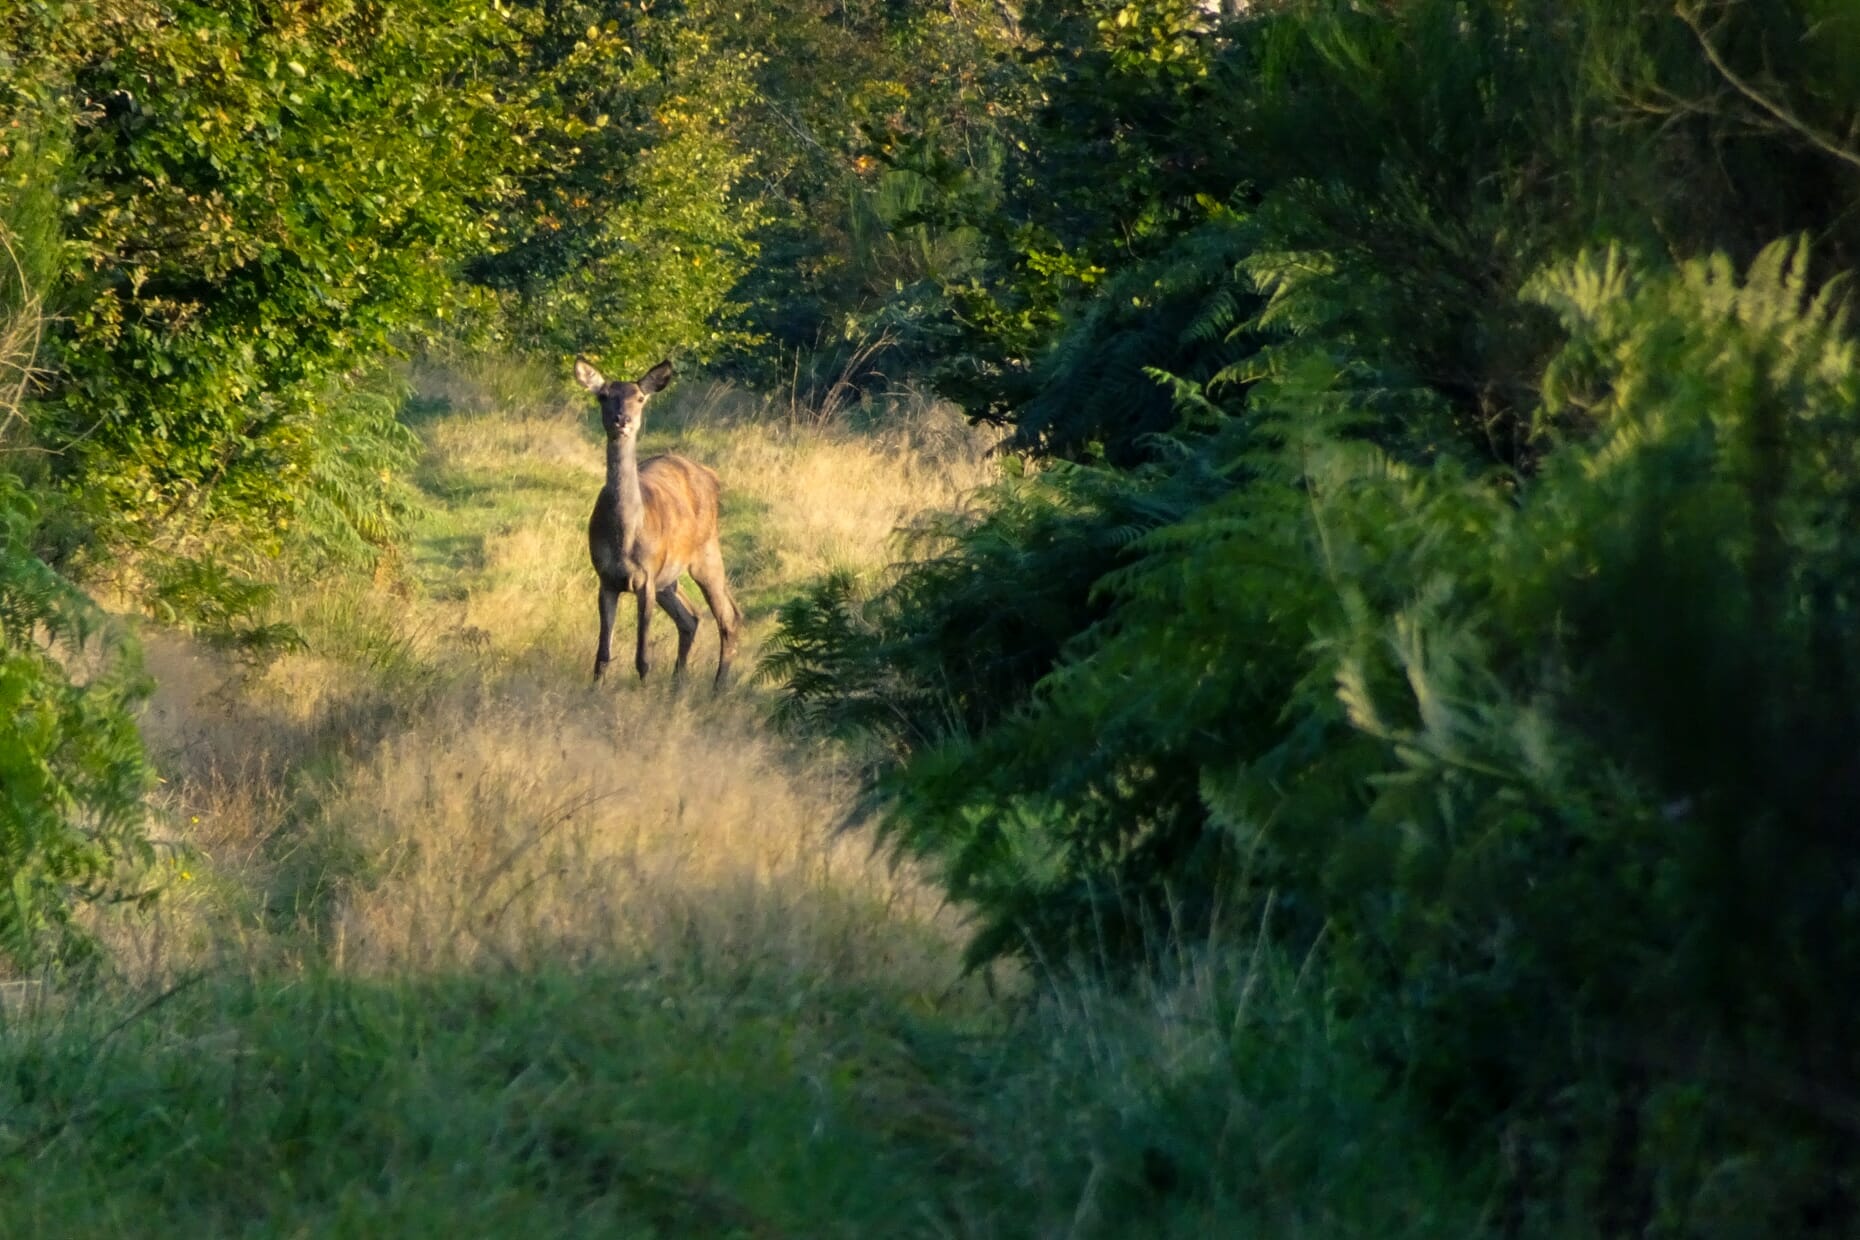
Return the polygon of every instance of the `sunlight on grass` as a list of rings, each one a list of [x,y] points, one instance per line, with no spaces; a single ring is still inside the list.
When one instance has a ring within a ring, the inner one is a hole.
[[[490,961],[504,964],[693,952],[784,973],[810,971],[847,981],[880,980],[928,994],[951,984],[950,926],[937,923],[934,895],[873,857],[863,836],[829,834],[850,803],[852,790],[829,764],[807,766],[768,738],[754,715],[735,702],[697,703],[655,686],[620,694],[508,688],[494,701],[466,698],[446,702],[353,768],[324,811],[365,856],[369,878],[341,902],[331,949],[339,966],[445,968]]]
[[[765,729],[762,694],[743,683],[720,697],[621,676],[598,692],[586,685],[595,633],[595,586],[585,553],[585,516],[603,479],[602,450],[588,401],[529,365],[480,360],[418,370],[415,422],[428,448],[417,478],[426,497],[405,553],[372,576],[339,577],[280,594],[279,607],[309,643],[246,675],[178,638],[151,634],[151,657],[160,687],[144,727],[170,781],[162,790],[188,875],[155,913],[105,919],[120,959],[147,978],[173,977],[196,960],[246,953],[380,972],[695,952],[761,968],[871,978],[920,995],[947,990],[956,980],[956,918],[908,871],[877,858],[864,831],[834,832],[853,815],[856,791],[833,750],[779,742]],[[826,565],[877,566],[892,552],[894,530],[930,506],[951,506],[992,474],[985,443],[953,410],[920,400],[893,401],[866,429],[786,423],[729,385],[691,381],[652,406],[647,450],[686,452],[723,476],[731,576],[750,618],[745,667],[772,604]],[[675,632],[662,616],[653,628],[660,669],[669,669]],[[693,666],[714,657],[715,626],[705,619]]]

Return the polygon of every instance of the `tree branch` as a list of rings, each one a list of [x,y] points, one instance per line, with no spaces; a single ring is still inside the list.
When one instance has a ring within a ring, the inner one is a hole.
[[[1782,105],[1770,99],[1740,77],[1724,60],[1701,23],[1695,7],[1682,3],[1675,5],[1675,14],[1692,31],[1709,63],[1730,86],[1752,103],[1821,151],[1860,170],[1860,153],[1846,149],[1833,139],[1821,133],[1797,117]]]

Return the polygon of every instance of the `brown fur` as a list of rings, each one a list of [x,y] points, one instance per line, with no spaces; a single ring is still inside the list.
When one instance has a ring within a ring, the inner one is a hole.
[[[668,454],[652,457],[640,465],[639,475],[646,506],[645,542],[653,545],[658,555],[649,569],[655,581],[662,581],[667,566],[683,567],[700,559],[704,544],[719,528],[720,481],[714,471],[678,455]]]

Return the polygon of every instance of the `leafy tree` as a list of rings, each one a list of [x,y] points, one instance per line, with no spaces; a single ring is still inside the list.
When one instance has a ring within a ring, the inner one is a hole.
[[[738,307],[731,295],[753,260],[760,207],[738,190],[750,157],[732,140],[731,121],[752,99],[747,53],[730,54],[723,36],[689,12],[607,0],[516,5],[512,18],[523,34],[513,77],[534,92],[536,160],[498,211],[489,249],[466,267],[470,278],[503,294],[498,325],[519,348],[560,353],[584,351],[604,355],[619,369],[641,369],[670,352],[705,360],[750,339],[730,322]]]
[[[137,897],[136,872],[152,858],[142,797],[151,779],[131,710],[146,689],[131,650],[106,625],[95,607],[34,554],[30,542],[35,516],[33,503],[15,477],[0,470],[0,884],[0,950],[18,967],[96,962],[96,946],[73,917],[83,903]],[[67,671],[67,660],[93,657],[98,669],[80,683]]]
[[[752,6],[703,0],[687,9],[749,67],[753,89],[730,124],[734,142],[747,155],[746,182],[768,209],[756,235],[766,257],[749,272],[742,289],[751,325],[781,353],[822,349],[833,360],[845,337],[897,335],[915,323],[867,319],[902,288],[945,271],[964,243],[924,220],[925,188],[920,175],[891,176],[887,152],[906,146],[935,153],[949,167],[988,174],[998,117],[1017,108],[1020,74],[1011,59],[1019,31],[1010,11],[988,0],[917,6],[889,0],[779,0]]]
[[[395,333],[441,312],[452,297],[452,264],[485,241],[484,211],[530,157],[518,143],[527,125],[521,105],[497,98],[510,35],[495,6],[475,0],[418,0],[411,4],[192,3],[188,0],[140,0],[108,7],[56,0],[14,11],[3,31],[9,55],[56,67],[34,75],[32,100],[67,118],[59,176],[68,257],[48,359],[58,375],[35,429],[114,537],[142,538],[185,519],[239,522],[263,540],[291,518],[320,440],[315,398],[323,382],[378,354]]]

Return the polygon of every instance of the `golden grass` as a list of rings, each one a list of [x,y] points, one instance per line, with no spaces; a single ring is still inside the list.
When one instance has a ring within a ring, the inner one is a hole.
[[[431,720],[392,738],[350,774],[323,811],[361,851],[373,876],[345,899],[332,930],[332,953],[341,965],[371,969],[500,963],[524,966],[545,959],[698,954],[716,964],[831,974],[852,981],[909,976],[924,989],[949,984],[947,936],[934,931],[936,904],[927,891],[873,857],[863,837],[830,833],[851,792],[828,764],[810,768],[765,735],[753,718],[731,703],[702,707],[651,687],[626,695],[532,690],[483,703],[449,702]]]
[[[744,683],[714,698],[706,686],[716,629],[702,629],[688,690],[668,686],[674,630],[658,616],[655,683],[620,674],[598,691],[587,684],[595,636],[595,589],[585,550],[585,513],[601,483],[601,450],[581,403],[558,393],[505,406],[510,377],[490,367],[491,379],[447,370],[439,386],[454,411],[423,425],[430,510],[392,571],[283,591],[280,607],[311,643],[251,676],[173,636],[153,636],[149,663],[160,685],[144,730],[167,778],[158,801],[184,851],[171,866],[170,897],[153,913],[113,917],[108,933],[126,969],[163,978],[223,955],[318,962],[370,973],[602,957],[703,959],[709,967],[771,969],[939,994],[955,982],[959,926],[925,883],[873,853],[866,830],[834,831],[854,811],[855,791],[834,751],[771,736],[762,692]],[[827,566],[882,564],[896,527],[930,507],[950,507],[990,474],[982,443],[952,411],[919,401],[900,406],[881,431],[795,425],[750,416],[757,404],[724,387],[693,384],[688,396],[654,403],[647,448],[680,451],[717,469],[726,487],[726,545],[752,549],[729,567],[739,596],[773,600]],[[740,668],[747,671],[769,615],[755,606]],[[629,608],[615,641],[631,641]]]
[[[713,468],[721,478],[725,494],[727,567],[740,601],[781,593],[835,566],[870,570],[891,558],[898,528],[924,512],[951,508],[995,475],[985,436],[972,430],[953,407],[921,399],[898,402],[871,432],[758,417],[762,409],[725,384],[699,382],[671,390],[648,408],[644,452],[678,452]],[[511,658],[546,649],[552,662],[574,652],[591,664],[596,595],[586,553],[586,519],[605,472],[601,445],[591,429],[593,403],[583,396],[551,404],[531,401],[520,414],[495,410],[443,419],[427,429],[431,470],[443,477],[522,480],[525,502],[521,511],[494,516],[475,550],[482,566],[466,599],[437,608],[431,631]],[[675,644],[669,621],[660,614],[654,618],[656,662],[668,667]],[[707,620],[694,661],[714,656],[714,630]],[[745,665],[755,660],[760,626],[753,623],[742,655]],[[623,606],[620,633],[630,633],[631,609]]]
[[[985,456],[989,438],[972,430],[955,407],[919,398],[894,401],[878,417],[878,429],[865,431],[764,419],[721,422],[701,415],[719,404],[712,387],[667,402],[664,419],[694,442],[687,452],[718,470],[728,494],[743,497],[757,510],[758,535],[773,549],[772,577],[785,584],[809,579],[830,568],[868,569],[889,560],[896,529],[925,512],[951,509],[995,475],[995,464]]]

